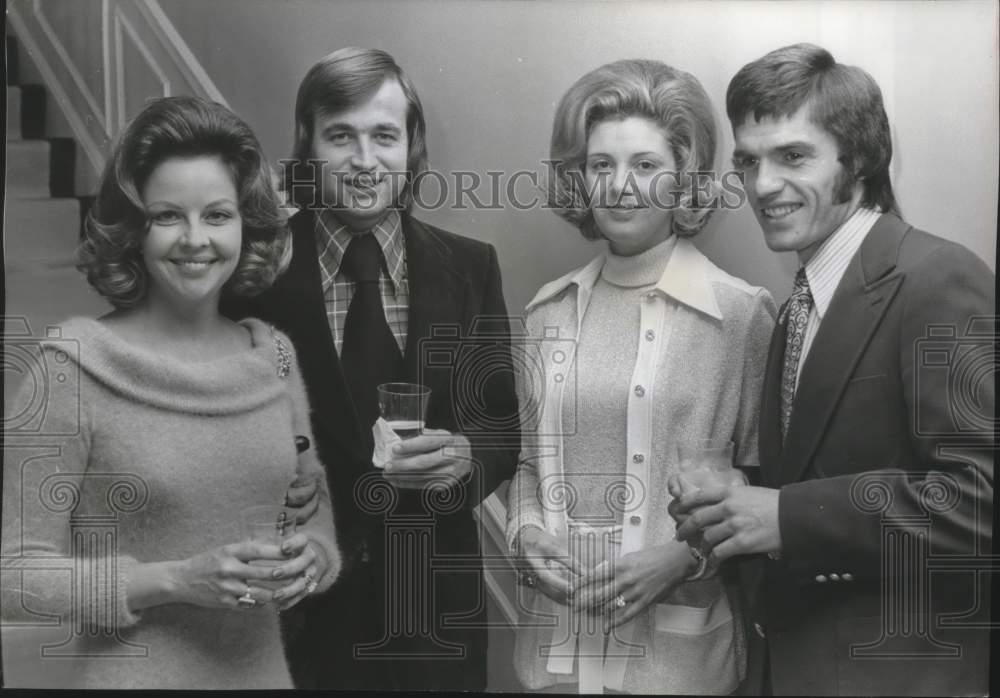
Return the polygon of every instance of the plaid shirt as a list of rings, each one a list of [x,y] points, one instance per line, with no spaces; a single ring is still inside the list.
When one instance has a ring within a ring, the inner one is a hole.
[[[355,285],[340,268],[344,254],[352,238],[351,230],[339,222],[328,208],[317,217],[316,235],[320,268],[328,322],[339,354],[342,348],[345,321],[354,292]],[[392,210],[384,220],[371,230],[383,251],[383,263],[380,267],[380,289],[387,322],[402,353],[405,349],[408,323],[408,286],[404,239],[401,228],[401,219],[398,211]]]

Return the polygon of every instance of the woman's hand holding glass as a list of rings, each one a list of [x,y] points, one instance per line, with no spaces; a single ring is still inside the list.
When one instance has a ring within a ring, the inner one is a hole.
[[[664,545],[644,549],[623,555],[615,561],[604,561],[580,579],[573,594],[573,602],[577,608],[594,613],[606,613],[608,629],[628,622],[655,603],[661,602],[692,573],[697,563],[684,543],[672,542]]]
[[[325,571],[326,558],[304,533],[296,533],[281,541],[247,540],[218,547],[177,562],[166,563],[169,592],[165,600],[213,608],[251,608],[271,603],[277,604],[279,610],[286,610],[299,602],[315,589],[316,582]]]
[[[319,548],[315,544],[311,544],[306,534],[299,532],[287,539],[281,546],[285,562],[272,570],[272,578],[278,580],[292,580],[288,584],[275,590],[272,595],[272,601],[278,605],[279,610],[285,610],[295,605],[315,590],[316,583],[325,571],[325,556],[318,552]]]
[[[569,554],[565,544],[557,537],[532,524],[523,528],[518,535],[518,546],[521,560],[528,564],[534,577],[534,586],[551,599],[562,605],[568,605],[571,599],[574,580],[584,572],[579,562]]]
[[[171,601],[213,608],[239,608],[238,599],[246,595],[261,604],[272,600],[272,591],[264,585],[273,579],[273,569],[252,563],[261,560],[283,561],[287,559],[278,544],[247,540],[241,542],[220,546],[177,562],[169,563],[168,583]]]
[[[291,607],[315,588],[315,581],[320,574],[315,546],[308,546],[309,540],[305,533],[296,531],[296,511],[286,506],[260,505],[248,507],[241,512],[240,521],[243,540],[276,545],[283,555],[278,562],[273,558],[263,558],[255,560],[251,564],[269,569],[270,580],[260,583],[271,590],[270,600],[278,604],[281,610]]]

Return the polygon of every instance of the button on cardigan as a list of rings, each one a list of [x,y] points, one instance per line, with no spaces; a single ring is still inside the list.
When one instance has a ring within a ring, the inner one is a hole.
[[[676,443],[683,440],[724,439],[734,441],[736,465],[757,466],[757,418],[765,359],[775,316],[775,306],[767,290],[753,287],[717,268],[686,239],[678,239],[658,283],[639,300],[638,346],[634,357],[624,358],[608,347],[609,361],[632,360],[632,386],[643,385],[644,396],[630,390],[625,418],[626,482],[637,484],[623,527],[620,555],[672,541],[675,526],[666,509],[671,499],[665,482],[677,469]],[[519,531],[526,525],[536,525],[557,536],[566,536],[570,517],[563,482],[566,471],[563,446],[565,380],[585,381],[588,377],[575,372],[576,349],[592,293],[607,259],[603,254],[584,267],[544,286],[527,308],[528,338],[523,366],[530,366],[536,375],[519,377],[520,404],[538,405],[530,426],[524,430],[521,460],[508,494],[508,544],[513,548]],[[607,649],[602,680],[606,688],[644,693],[727,693],[735,688],[742,666],[742,622],[718,576],[681,585],[666,599],[615,632]],[[514,667],[527,689],[538,689],[561,681],[547,655],[556,634],[569,632],[544,618],[567,622],[569,613],[536,590],[519,586],[522,623],[517,632]]]

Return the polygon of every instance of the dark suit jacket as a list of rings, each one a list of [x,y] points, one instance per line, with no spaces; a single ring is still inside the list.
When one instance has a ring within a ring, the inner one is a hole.
[[[994,413],[993,374],[995,327],[991,321],[969,324],[975,317],[994,317],[994,277],[982,261],[962,247],[912,228],[894,215],[880,217],[846,270],[803,366],[785,445],[778,430],[785,326],[776,326],[770,349],[760,421],[761,475],[765,486],[781,488],[779,512],[783,559],[767,562],[757,620],[765,626],[775,694],[952,695],[987,692],[988,630],[975,625],[989,618],[989,582],[983,571],[991,540],[994,437],[989,421]]]
[[[425,687],[485,688],[486,612],[481,570],[479,536],[471,510],[513,472],[520,443],[517,406],[509,348],[509,327],[494,247],[426,225],[404,213],[402,225],[406,249],[409,286],[409,313],[404,380],[426,384],[432,389],[426,420],[427,426],[465,434],[472,444],[473,478],[439,497],[424,499],[418,491],[398,490],[386,500],[384,482],[371,464],[372,433],[359,425],[327,320],[315,239],[315,215],[303,210],[291,218],[294,250],[290,268],[268,291],[247,303],[228,302],[225,309],[230,316],[253,315],[271,322],[288,334],[295,345],[310,399],[319,456],[326,468],[345,565],[341,581],[328,594],[330,603],[353,610],[383,603],[378,583],[361,598],[336,598],[351,588],[352,568],[365,564],[370,556],[381,557],[387,521],[399,516],[428,514],[434,517],[431,563],[436,605],[433,614],[437,628],[445,615],[464,617],[449,619],[448,641],[465,646],[466,661],[442,661],[435,671],[435,685]],[[338,630],[336,619],[314,620],[306,630],[315,643],[326,643]],[[308,605],[308,615],[318,619],[324,617],[323,598]],[[384,511],[388,499],[395,500],[395,509]],[[442,573],[439,565],[448,565],[451,572]]]

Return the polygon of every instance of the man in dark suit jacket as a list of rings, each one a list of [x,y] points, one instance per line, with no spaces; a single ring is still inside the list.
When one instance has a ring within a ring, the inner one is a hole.
[[[839,64],[822,48],[801,44],[777,50],[743,67],[730,83],[726,103],[735,138],[734,165],[745,174],[745,190],[771,250],[796,252],[802,266],[772,339],[761,407],[759,486],[709,488],[678,498],[671,506],[681,540],[699,535],[716,558],[757,555],[765,568],[751,625],[766,642],[763,689],[784,695],[935,695],[984,694],[988,691],[989,601],[988,558],[991,540],[994,439],[995,308],[994,277],[985,264],[965,248],[913,228],[899,218],[889,178],[890,132],[878,86],[864,70]]]
[[[427,169],[423,111],[412,83],[387,53],[348,47],[324,57],[305,75],[296,104],[296,148],[285,186],[301,210],[291,218],[294,252],[288,270],[271,289],[248,305],[227,307],[231,315],[253,314],[275,324],[293,339],[307,384],[319,456],[326,467],[345,564],[341,579],[327,594],[307,600],[285,616],[288,655],[297,687],[347,689],[484,690],[486,686],[486,604],[474,507],[513,472],[519,445],[518,417],[509,346],[509,328],[494,247],[423,224],[409,213],[420,173]],[[416,381],[431,388],[424,433],[403,442],[382,471],[373,467],[373,423],[378,415],[375,383]]]

